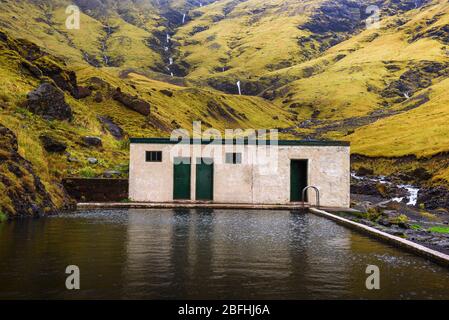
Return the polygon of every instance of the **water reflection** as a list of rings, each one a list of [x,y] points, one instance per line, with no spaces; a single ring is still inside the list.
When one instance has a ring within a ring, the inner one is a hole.
[[[449,271],[431,263],[355,233],[323,218],[297,212],[277,211],[175,210],[131,210],[127,211],[94,211],[36,220],[26,220],[0,225],[0,298],[103,298],[172,299],[183,298],[194,299],[249,298],[276,299],[359,298],[366,299],[449,298]],[[72,263],[81,268],[81,291],[65,291],[65,267]],[[367,291],[365,286],[367,264],[377,264],[381,270],[381,291]]]

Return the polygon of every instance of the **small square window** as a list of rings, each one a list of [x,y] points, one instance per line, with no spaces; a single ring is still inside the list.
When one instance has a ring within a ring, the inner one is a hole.
[[[162,162],[162,151],[147,151],[146,154],[146,162]]]
[[[229,164],[241,164],[242,162],[242,154],[240,153],[226,153],[226,163]]]

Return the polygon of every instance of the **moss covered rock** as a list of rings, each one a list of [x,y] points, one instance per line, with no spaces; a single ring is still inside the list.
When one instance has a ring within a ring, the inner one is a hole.
[[[32,165],[19,154],[17,139],[15,135],[12,131],[0,124],[0,211],[10,216],[39,216],[55,212],[56,208],[50,196],[40,178],[35,171]]]

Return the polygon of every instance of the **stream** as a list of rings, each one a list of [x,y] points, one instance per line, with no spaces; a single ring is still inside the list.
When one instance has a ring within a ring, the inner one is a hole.
[[[412,185],[402,184],[397,185],[387,180],[385,176],[371,177],[364,177],[358,176],[354,173],[351,173],[351,177],[357,180],[362,181],[370,181],[382,184],[384,184],[398,187],[398,188],[406,190],[407,194],[407,197],[395,197],[390,200],[401,203],[404,199],[408,199],[407,205],[413,206],[417,205],[418,194],[420,190],[418,187]]]

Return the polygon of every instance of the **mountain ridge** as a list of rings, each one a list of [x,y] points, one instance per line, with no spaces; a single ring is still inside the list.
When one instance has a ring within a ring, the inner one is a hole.
[[[176,128],[190,129],[193,121],[202,121],[204,128],[215,128],[222,131],[227,128],[275,128],[280,130],[282,138],[321,139],[338,139],[350,141],[354,153],[368,159],[355,162],[352,169],[368,166],[377,174],[393,174],[398,171],[422,167],[433,177],[421,183],[425,185],[448,184],[449,174],[440,155],[446,153],[449,143],[444,125],[449,114],[446,107],[449,70],[449,54],[447,33],[449,22],[449,6],[445,1],[357,0],[281,0],[231,0],[203,1],[203,7],[194,1],[74,1],[82,9],[80,30],[65,29],[66,8],[71,2],[63,0],[17,1],[3,0],[0,4],[0,73],[0,122],[17,136],[20,154],[34,166],[57,208],[67,202],[59,183],[63,176],[101,176],[112,170],[126,177],[127,154],[126,136],[166,136]],[[30,96],[43,83],[49,83],[63,92],[65,101],[73,111],[73,121],[48,120],[26,108]],[[381,14],[380,29],[365,29],[368,5],[378,5]],[[53,153],[45,150],[42,135],[54,139],[66,146],[65,154]],[[87,146],[83,139],[89,136],[99,137],[102,141],[101,147]],[[398,163],[394,170],[384,164],[386,159],[408,159]],[[13,186],[0,183],[0,190],[6,194]],[[241,82],[243,96],[238,96],[237,81]],[[117,139],[111,132],[123,132],[123,139]],[[2,170],[9,176],[9,169],[2,165]],[[2,207],[4,211],[14,215],[13,210]],[[370,158],[380,158],[375,164]]]

